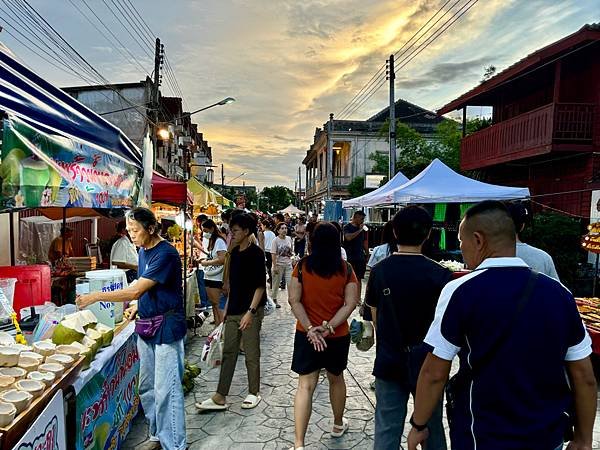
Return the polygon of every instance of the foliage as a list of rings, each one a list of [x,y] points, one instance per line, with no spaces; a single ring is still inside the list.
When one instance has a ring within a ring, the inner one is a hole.
[[[285,208],[294,201],[295,197],[293,192],[289,188],[282,186],[275,186],[271,187],[266,187],[262,190],[260,195],[261,197],[260,203],[261,209],[273,213]]]
[[[578,263],[585,261],[585,255],[580,246],[581,236],[581,224],[580,220],[552,212],[545,212],[534,215],[532,222],[524,231],[521,237],[522,241],[548,252],[553,258],[557,271],[562,283],[569,287],[572,291],[577,288],[575,281]]]
[[[170,239],[174,241],[180,239],[180,238],[182,234],[182,229],[178,224],[174,224],[167,229],[167,234]]]
[[[355,177],[348,186],[348,190],[351,197],[353,198],[361,196],[370,191],[364,189],[365,177]]]
[[[496,73],[497,68],[493,65],[491,65],[484,68],[484,74],[482,80],[479,82],[482,83],[488,80],[493,77]]]

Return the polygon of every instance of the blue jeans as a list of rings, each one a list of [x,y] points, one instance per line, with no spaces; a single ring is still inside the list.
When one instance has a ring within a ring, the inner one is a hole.
[[[374,448],[378,450],[399,450],[402,437],[407,413],[407,404],[410,394],[415,395],[417,379],[426,353],[423,346],[414,346],[411,352],[405,353],[406,363],[401,375],[404,381],[389,381],[376,377],[376,400],[375,421]],[[447,445],[442,420],[442,402],[441,398],[428,423],[429,429],[429,437],[427,444],[427,450],[447,450]]]
[[[140,373],[139,390],[140,400],[149,424],[149,434],[151,440],[159,440],[163,450],[185,450],[186,443],[184,397],[182,385],[182,379],[184,371],[184,350],[183,339],[170,344],[150,344],[138,337],[137,344],[140,360]]]

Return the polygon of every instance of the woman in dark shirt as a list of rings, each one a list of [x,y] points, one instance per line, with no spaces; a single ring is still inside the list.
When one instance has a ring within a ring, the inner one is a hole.
[[[261,400],[259,393],[260,385],[260,333],[266,300],[266,281],[264,265],[264,253],[255,243],[251,243],[250,238],[256,229],[257,223],[249,214],[238,214],[231,219],[230,226],[233,248],[230,255],[228,275],[229,297],[225,313],[223,355],[217,392],[210,398],[195,405],[200,410],[222,410],[227,408],[226,400],[231,384],[240,348],[240,343],[243,337],[249,392],[241,407],[247,409],[256,407]]]
[[[184,366],[184,350],[183,339],[186,333],[186,326],[183,305],[182,282],[182,264],[177,250],[159,236],[157,221],[152,211],[144,208],[135,208],[127,216],[127,229],[134,245],[140,247],[137,283],[125,289],[111,292],[95,292],[77,297],[77,305],[82,308],[99,301],[114,302],[125,302],[139,299],[137,304],[132,306],[125,311],[125,316],[131,320],[138,314],[141,319],[149,319],[158,326],[153,332],[142,329],[140,321],[136,325],[138,353],[140,358],[140,372],[139,393],[144,412],[149,423],[149,439],[139,447],[148,450],[160,449],[181,450],[186,448],[185,414],[182,381]]]

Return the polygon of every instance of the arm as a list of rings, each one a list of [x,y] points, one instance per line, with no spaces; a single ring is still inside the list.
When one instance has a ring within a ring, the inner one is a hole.
[[[376,333],[377,331],[377,308],[375,307],[370,307],[371,311],[372,319],[373,326],[375,330]],[[369,307],[367,304],[366,307]]]
[[[444,388],[450,372],[451,366],[451,361],[442,359],[429,353],[426,358],[420,372],[417,384],[415,407],[413,415],[414,423],[421,425],[426,424],[429,420],[435,408],[443,394]],[[428,429],[418,432],[415,428],[411,428],[407,441],[409,450],[416,450],[418,444],[423,444],[426,440],[428,436]]]
[[[354,239],[359,236],[362,231],[363,231],[362,228],[357,231],[352,233],[348,233],[344,232],[344,240],[349,241]]]
[[[576,361],[567,361],[566,366],[574,396],[574,405],[575,413],[574,422],[575,426],[574,439],[567,448],[571,450],[587,450],[592,448],[592,440],[594,421],[596,413],[597,399],[597,386],[590,358],[586,357],[587,358]]]
[[[266,289],[266,280],[264,270],[264,254],[260,249],[256,255],[257,257],[255,262],[253,262],[249,270],[253,271],[253,275],[252,279],[263,280],[258,283],[259,284],[255,289],[249,309],[257,309],[263,298],[264,293]],[[243,331],[250,326],[255,316],[248,310],[241,319],[239,329]]]
[[[226,251],[222,250],[217,252],[217,258],[209,260],[202,260],[201,263],[202,266],[220,266],[224,265],[225,261]]]
[[[302,290],[302,285],[296,276],[292,276],[291,281],[288,287],[289,292],[288,299],[292,312],[301,325],[307,332],[307,338],[313,345],[316,351],[322,351],[326,348],[326,344],[323,333],[323,327],[319,326],[313,326],[303,305],[301,302]]]
[[[110,292],[96,292],[78,296],[76,302],[80,309],[100,301],[109,302],[126,302],[138,299],[145,293],[158,283],[157,282],[140,276],[136,283],[124,289]]]
[[[345,322],[356,307],[358,302],[358,284],[355,282],[351,282],[345,285],[344,304],[336,313],[333,318],[329,321],[329,325],[334,329],[341,325],[344,321]]]
[[[113,266],[114,264],[117,268],[127,270],[136,270],[138,269],[138,265],[136,264],[132,264],[125,262],[117,261],[113,261]]]

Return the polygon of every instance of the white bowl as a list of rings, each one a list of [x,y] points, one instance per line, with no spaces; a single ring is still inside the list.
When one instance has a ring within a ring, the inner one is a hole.
[[[12,367],[18,365],[19,355],[20,351],[13,347],[4,346],[0,348],[0,367]]]
[[[11,424],[17,412],[16,408],[13,404],[9,403],[0,402],[0,427],[5,427]]]
[[[55,379],[55,375],[51,372],[32,371],[27,374],[27,379],[39,381],[43,382],[47,387],[52,385]]]
[[[13,337],[9,333],[2,331],[0,331],[0,345],[4,346],[5,345],[10,345],[15,344],[15,341]]]
[[[47,341],[40,341],[33,344],[34,351],[44,356],[48,356],[54,354],[56,349],[56,345],[54,343]]]
[[[32,357],[24,356],[20,356],[19,359],[18,367],[20,367],[24,369],[28,372],[34,371],[37,370],[37,369],[40,364],[40,360],[36,358]]]
[[[75,363],[75,359],[72,357],[66,354],[59,354],[61,353],[57,354],[46,357],[46,363],[57,363],[62,365],[66,368],[70,367]],[[77,359],[79,359],[79,355],[78,354]]]
[[[29,393],[35,398],[41,395],[45,388],[45,384],[41,381],[34,380],[30,379],[24,379],[16,382],[15,384],[15,388],[20,391],[24,391]]]
[[[71,345],[58,345],[56,348],[56,353],[59,354],[65,354],[75,358],[79,356],[80,350],[78,347]]]
[[[4,402],[13,404],[16,409],[16,413],[18,414],[25,410],[30,404],[33,398],[33,397],[30,393],[13,389],[0,394],[0,400]]]
[[[20,354],[20,358],[26,357],[33,358],[39,361],[39,363],[45,362],[44,361],[44,356],[40,354],[39,353],[26,351],[27,352],[21,352]]]
[[[0,391],[3,391],[11,389],[15,381],[15,378],[11,376],[5,375],[1,375],[0,373]]]
[[[4,368],[0,368],[0,375],[4,375],[8,376],[13,377],[16,381],[23,378],[27,375],[27,371],[24,369],[20,367],[8,367]]]
[[[64,372],[64,366],[58,363],[43,363],[45,364],[41,364],[38,368],[38,371],[43,372],[50,372],[54,374],[56,378],[61,378]]]

